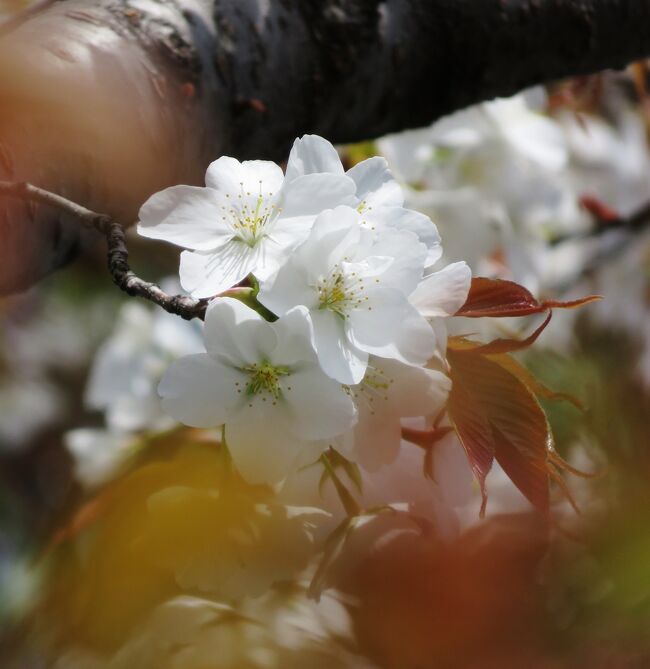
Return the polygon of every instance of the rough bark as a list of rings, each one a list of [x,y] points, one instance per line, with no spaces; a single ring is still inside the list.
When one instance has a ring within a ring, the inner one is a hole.
[[[282,159],[294,137],[310,131],[338,142],[353,141],[427,123],[454,110],[543,81],[615,67],[650,54],[650,0],[93,0],[58,0],[0,33],[0,179],[29,181],[125,221],[133,219],[140,203],[152,192],[172,183],[200,183],[206,163],[224,152],[238,157]],[[0,293],[23,289],[70,258],[84,241],[76,226],[49,208],[4,201],[0,203]]]

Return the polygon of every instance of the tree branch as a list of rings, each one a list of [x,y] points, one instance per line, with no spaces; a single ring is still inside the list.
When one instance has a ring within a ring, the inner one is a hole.
[[[555,236],[549,242],[551,246],[556,246],[563,243],[580,239],[587,239],[601,236],[610,232],[618,231],[622,231],[630,233],[640,232],[650,225],[650,201],[628,216],[615,215],[599,216],[597,210],[590,209],[593,219],[593,226],[588,230],[577,232],[572,232]]]
[[[151,193],[173,183],[200,183],[208,162],[223,154],[244,158],[283,159],[294,137],[312,131],[336,142],[355,141],[427,123],[466,105],[552,79],[616,67],[650,54],[650,0],[165,0],[60,0],[22,21],[0,39],[0,90],[4,91],[0,120],[0,179],[32,182],[122,220],[133,220],[138,207]],[[70,259],[84,242],[77,226],[51,216],[35,228],[24,223],[39,217],[38,211],[0,211],[3,257],[0,266],[0,292],[20,290]],[[43,231],[30,250],[25,230]]]
[[[177,315],[187,320],[204,318],[208,300],[198,300],[182,295],[171,295],[162,290],[157,284],[145,281],[132,272],[128,263],[128,253],[124,228],[116,221],[107,215],[94,212],[66,198],[23,182],[8,182],[0,181],[0,195],[36,203],[59,210],[71,216],[84,227],[95,230],[104,236],[107,242],[108,268],[114,283],[123,291],[129,295],[139,297],[155,303],[169,313]]]
[[[583,206],[587,202],[586,209],[591,213],[593,220],[593,227],[588,230],[560,235],[553,238],[549,242],[551,246],[557,246],[569,242],[595,240],[600,240],[599,245],[568,285],[562,286],[562,290],[567,290],[582,280],[592,276],[606,264],[621,257],[626,250],[632,245],[637,237],[650,227],[650,201],[628,216],[622,216],[611,210],[607,206],[592,198],[583,198]]]

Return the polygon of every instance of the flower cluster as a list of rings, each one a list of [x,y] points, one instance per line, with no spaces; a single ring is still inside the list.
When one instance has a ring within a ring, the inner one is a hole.
[[[625,92],[626,74],[606,74],[602,99],[575,111],[568,104],[549,99],[544,89],[534,88],[511,98],[492,101],[456,113],[428,127],[379,139],[376,146],[404,187],[407,205],[430,214],[441,227],[447,259],[465,258],[476,274],[515,280],[536,294],[570,297],[589,292],[605,297],[584,316],[606,328],[614,323],[641,345],[642,354],[636,370],[646,386],[650,386],[650,312],[647,307],[649,238],[642,226],[627,231],[616,225],[602,226],[606,219],[627,218],[643,208],[650,198],[650,155],[642,106],[634,104]],[[575,336],[571,312],[551,324],[545,340],[567,350]]]
[[[152,196],[140,210],[139,234],[185,247],[180,262],[180,285],[195,297],[210,298],[204,326],[205,351],[174,360],[159,385],[164,410],[185,425],[202,428],[224,427],[224,436],[238,470],[250,482],[276,483],[284,479],[308,451],[315,459],[331,445],[364,466],[374,470],[398,456],[401,417],[436,415],[444,403],[451,382],[441,369],[431,368],[430,362],[444,350],[446,336],[438,320],[455,313],[466,298],[472,274],[462,261],[432,271],[442,252],[437,228],[426,215],[404,208],[404,194],[382,158],[367,159],[346,172],[333,145],[318,136],[306,136],[295,141],[285,173],[274,163],[220,158],[208,167],[205,188],[174,186]]]

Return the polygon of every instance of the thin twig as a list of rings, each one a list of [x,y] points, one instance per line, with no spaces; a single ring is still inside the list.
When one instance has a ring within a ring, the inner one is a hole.
[[[198,300],[185,295],[171,295],[162,290],[157,284],[145,281],[137,276],[130,268],[128,262],[128,252],[123,226],[108,215],[97,213],[61,196],[23,182],[10,182],[0,181],[0,195],[48,206],[70,215],[85,227],[96,230],[105,237],[108,249],[108,268],[114,282],[124,293],[151,301],[170,313],[188,320],[195,318],[203,319],[209,301],[205,299]]]
[[[639,232],[650,225],[650,203],[647,203],[631,215],[626,217],[620,216],[614,219],[605,219],[594,216],[594,224],[592,228],[588,230],[575,233],[569,233],[558,235],[550,240],[551,247],[570,241],[581,239],[588,239],[598,237],[614,231]]]
[[[600,245],[582,267],[568,282],[558,287],[561,291],[566,291],[580,282],[593,276],[603,265],[607,264],[623,254],[635,240],[637,235],[643,233],[645,229],[650,228],[650,203],[646,203],[635,212],[628,216],[619,216],[612,218],[601,217],[592,211],[593,226],[590,230],[560,235],[550,240],[550,245],[554,247],[568,242],[582,240],[602,240]],[[609,243],[602,243],[603,238]]]

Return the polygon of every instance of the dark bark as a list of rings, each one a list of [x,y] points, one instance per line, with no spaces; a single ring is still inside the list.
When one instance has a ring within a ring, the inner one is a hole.
[[[623,65],[650,53],[650,0],[158,0],[58,0],[0,36],[0,179],[27,180],[126,221],[133,218],[140,203],[152,192],[172,183],[200,183],[206,163],[224,153],[243,158],[283,159],[294,137],[306,132],[316,132],[336,142],[349,142],[428,123],[444,114],[491,97],[510,94],[531,84]],[[77,229],[49,209],[0,204],[0,293],[24,288],[74,255],[82,240]]]

